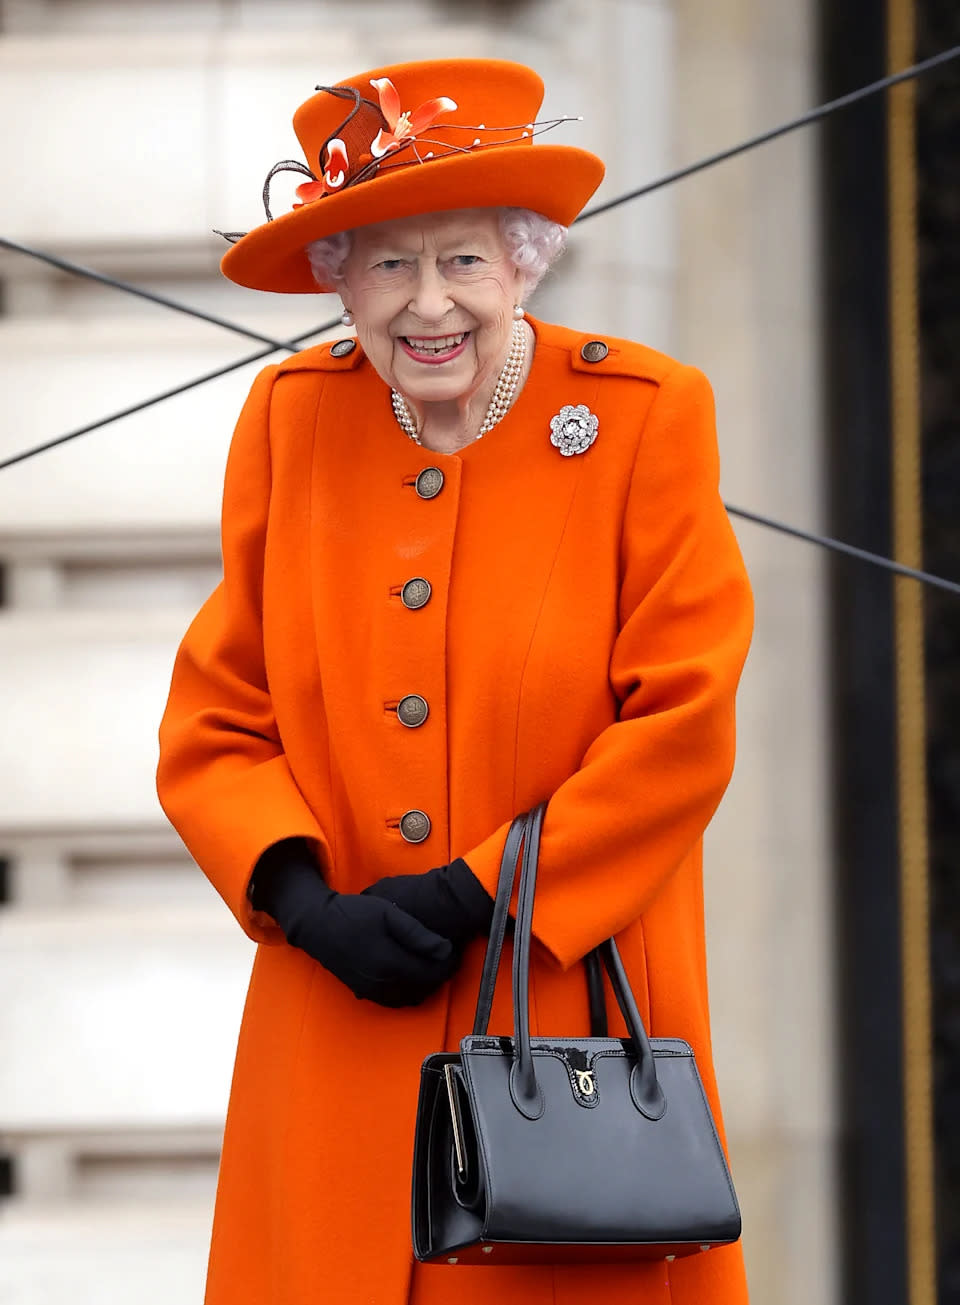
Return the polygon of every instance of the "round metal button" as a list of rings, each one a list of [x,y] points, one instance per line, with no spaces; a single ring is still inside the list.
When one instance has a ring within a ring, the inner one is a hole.
[[[400,819],[400,832],[405,841],[414,844],[422,843],[429,835],[431,830],[431,822],[428,816],[421,810],[415,809],[406,812]]]
[[[418,577],[408,580],[403,586],[401,593],[401,600],[408,609],[415,610],[423,607],[429,602],[432,592],[432,587],[426,579]]]
[[[609,347],[601,340],[592,340],[585,343],[581,349],[581,356],[586,362],[595,363],[602,361],[609,353]]]
[[[422,696],[414,694],[403,697],[396,708],[398,718],[402,724],[410,728],[417,728],[425,722],[429,714],[429,706],[427,702]]]
[[[356,341],[350,338],[346,338],[336,341],[331,348],[331,355],[336,358],[341,358],[350,355],[356,347]]]
[[[444,483],[444,474],[438,467],[429,467],[424,469],[418,474],[415,484],[416,492],[421,499],[429,500],[435,498],[442,490]]]

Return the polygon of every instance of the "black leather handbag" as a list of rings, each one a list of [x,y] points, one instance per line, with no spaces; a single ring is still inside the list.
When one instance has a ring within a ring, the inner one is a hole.
[[[648,1039],[613,938],[598,949],[631,1037],[605,1037],[601,982],[597,963],[590,963],[593,1036],[530,1037],[529,964],[537,860],[544,809],[542,805],[514,822],[506,841],[472,1035],[462,1038],[460,1052],[429,1055],[422,1067],[413,1164],[412,1223],[417,1260],[462,1264],[594,1262],[681,1257],[738,1240],[741,1224],[737,1200],[691,1047],[682,1039]],[[514,1037],[488,1035],[487,1030],[520,848],[522,861],[513,955]]]

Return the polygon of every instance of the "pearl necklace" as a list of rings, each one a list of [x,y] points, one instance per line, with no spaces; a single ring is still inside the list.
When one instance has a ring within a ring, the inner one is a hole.
[[[510,350],[498,380],[483,422],[475,439],[480,439],[502,420],[512,405],[525,364],[527,347],[526,334],[522,320],[517,320],[513,324]],[[419,437],[414,419],[405,400],[399,392],[391,390],[391,400],[394,414],[399,425],[412,441],[418,445],[422,443]]]

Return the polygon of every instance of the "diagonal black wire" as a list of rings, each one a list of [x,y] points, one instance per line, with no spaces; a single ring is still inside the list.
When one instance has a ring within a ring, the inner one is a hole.
[[[0,461],[1,470],[238,369],[284,348],[296,353],[299,343],[336,326],[339,318],[284,343],[202,311],[5,238],[0,238],[1,245],[74,273],[266,343],[269,347],[68,433]],[[960,56],[960,46],[956,46],[826,103],[776,127],[663,176],[579,215],[577,223],[653,192],[823,118],[836,111],[931,70]],[[876,565],[894,573],[960,594],[960,584],[833,539],[727,504],[729,513],[782,533]]]
[[[803,127],[814,123],[835,112],[907,80],[912,79],[960,56],[960,46],[954,46],[927,59],[814,108],[796,118],[672,172],[585,211],[575,221],[575,224],[609,211],[625,203],[652,193]],[[276,349],[299,351],[295,341],[279,341],[253,329],[102,273],[67,259],[5,237],[0,237],[0,246],[71,273],[209,323],[231,332],[271,345]]]
[[[296,353],[300,347],[293,341],[281,341],[216,315],[204,311],[157,293],[112,277],[50,253],[1,236],[0,246],[68,272],[153,303],[215,325],[223,329],[272,346],[271,351],[285,349]]]
[[[66,443],[116,421],[142,411],[163,401],[181,394],[272,355],[278,350],[271,346],[243,357],[218,369],[211,371],[95,421],[0,461],[0,471],[26,460],[40,453]],[[339,317],[294,337],[290,344],[282,347],[288,348],[333,328],[341,323]]]
[[[814,108],[789,121],[660,177],[651,182],[583,212],[574,222],[580,222],[609,211],[626,202],[642,197],[801,128],[812,124],[839,110],[903,82],[917,77],[960,56],[960,44],[949,48],[931,57]]]
[[[575,221],[580,222],[653,192],[823,118],[836,111],[931,70],[960,56],[960,46],[954,46],[920,62],[812,109],[798,117],[731,147],[708,156],[584,212]],[[288,341],[281,342],[238,324],[100,273],[65,259],[0,236],[0,245],[73,273],[211,323],[225,329],[260,341],[271,346],[267,353],[252,355],[237,363],[238,368],[282,348],[296,352],[298,342],[332,328],[334,322]],[[137,406],[105,418],[99,423],[93,423],[60,439],[54,439],[0,462],[0,470],[82,434],[86,434],[141,409]],[[146,402],[145,407],[224,374],[222,369],[205,375],[184,387],[177,387]]]
[[[247,356],[232,367],[211,372],[181,387],[176,387],[138,405],[114,414],[61,437],[31,448],[0,462],[1,470],[83,434],[88,433],[130,414],[220,376],[229,371],[265,357],[281,348],[295,350],[297,342],[331,328],[338,323],[332,322],[286,342],[276,341],[236,324],[83,267],[66,260],[1,237],[0,244],[58,267],[210,322],[226,329],[264,341],[271,346],[264,352]],[[655,180],[581,214],[576,221],[582,221],[680,180],[810,123],[899,83],[919,76],[923,73],[960,56],[960,46],[953,46],[932,57],[815,108],[797,118]]]
[[[893,573],[960,595],[960,584],[928,572],[907,566],[880,555],[846,543],[837,539],[801,529],[748,510],[725,504],[728,513],[787,535],[883,568]]]

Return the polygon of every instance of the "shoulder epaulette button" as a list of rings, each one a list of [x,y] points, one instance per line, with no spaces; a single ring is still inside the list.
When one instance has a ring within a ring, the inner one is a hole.
[[[346,338],[336,341],[331,347],[331,355],[336,358],[342,358],[351,354],[356,347],[356,341],[350,338]]]
[[[584,360],[590,363],[596,363],[600,362],[607,357],[609,350],[608,346],[601,340],[592,340],[585,343],[580,350],[581,356]]]

